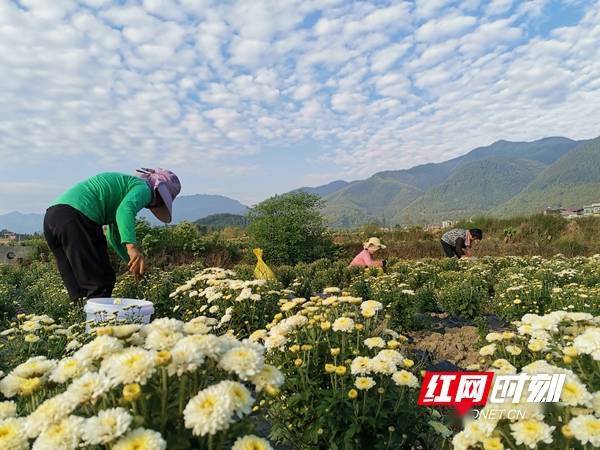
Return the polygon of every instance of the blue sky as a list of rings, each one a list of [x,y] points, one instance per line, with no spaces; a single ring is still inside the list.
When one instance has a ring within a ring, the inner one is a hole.
[[[66,187],[94,173],[112,170],[130,172],[141,166],[164,166],[179,173],[185,193],[222,193],[249,204],[303,185],[316,185],[335,180],[364,178],[379,170],[407,168],[420,163],[445,160],[499,139],[528,140],[554,135],[586,139],[600,134],[600,1],[490,0],[349,1],[345,0],[246,0],[213,2],[209,0],[0,0],[0,194],[0,213],[11,211],[39,212]]]

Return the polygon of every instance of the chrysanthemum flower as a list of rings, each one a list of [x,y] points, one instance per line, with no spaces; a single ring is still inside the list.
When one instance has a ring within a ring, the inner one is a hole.
[[[54,382],[61,384],[66,382],[80,375],[86,368],[81,362],[80,360],[73,358],[64,358],[58,362],[58,364],[55,368],[50,375],[49,379]]]
[[[337,319],[333,323],[332,327],[333,331],[340,332],[346,332],[348,333],[353,331],[354,329],[354,322],[351,318],[345,317],[341,317]]]
[[[265,364],[259,373],[251,377],[250,377],[249,381],[254,384],[257,391],[260,392],[267,386],[279,387],[283,385],[285,378],[282,372],[274,366]]]
[[[376,382],[370,377],[356,377],[354,385],[355,383],[356,388],[360,390],[368,390],[375,386]]]
[[[167,446],[166,442],[159,432],[142,428],[138,428],[130,432],[120,439],[113,445],[112,450],[165,450]]]
[[[81,426],[83,419],[76,416],[69,416],[56,423],[51,425],[41,433],[32,446],[32,450],[75,450],[79,445],[81,437]]]
[[[4,402],[0,402],[0,420],[3,420],[17,416],[16,415],[16,403],[12,401],[2,401]]]
[[[246,435],[248,436],[239,437],[234,443],[231,450],[273,450],[273,449],[269,442],[265,439],[258,437],[254,435]]]
[[[138,383],[143,385],[152,376],[156,369],[154,353],[145,350],[140,348],[130,347],[115,355],[109,357],[104,360],[101,366],[101,373],[107,376],[114,385],[121,384]]]
[[[384,340],[380,337],[370,337],[372,338],[368,338],[363,341],[365,345],[366,346],[370,349],[377,348],[385,348],[386,344]]]
[[[590,414],[582,415],[572,418],[568,425],[573,434],[574,437],[584,445],[591,443],[593,447],[600,447],[600,418],[594,416]]]
[[[30,438],[36,437],[51,425],[60,421],[71,413],[77,406],[77,401],[67,391],[45,401],[32,413],[25,419],[24,426],[26,434]]]
[[[521,445],[522,444],[532,449],[537,448],[539,442],[543,442],[549,444],[553,442],[552,433],[555,427],[547,425],[546,423],[537,420],[527,419],[514,423],[510,425],[511,434],[514,438],[517,445]]]
[[[262,369],[264,365],[264,351],[262,346],[247,341],[231,349],[224,354],[219,363],[219,367],[227,371],[236,373],[240,379],[247,380],[251,377],[258,374]]]
[[[401,370],[392,375],[392,379],[396,385],[401,386],[406,386],[410,387],[415,388],[419,386],[418,379],[411,373],[405,370]]]
[[[8,419],[0,421],[0,448],[10,450],[29,450],[29,443],[26,435],[24,431],[23,422],[21,419],[9,418]]]
[[[82,426],[82,437],[87,445],[102,445],[110,443],[125,433],[131,424],[133,419],[127,410],[119,407],[120,408],[113,408],[100,411],[97,416],[86,419]]]
[[[356,375],[362,375],[367,374],[371,372],[371,359],[367,357],[358,356],[352,361],[350,369],[351,369],[351,374]]]
[[[184,410],[184,419],[186,428],[191,429],[193,434],[197,436],[213,435],[218,432],[228,428],[234,413],[234,404],[233,400],[226,390],[223,385],[218,384],[209,387],[201,391],[194,397],[190,399]]]

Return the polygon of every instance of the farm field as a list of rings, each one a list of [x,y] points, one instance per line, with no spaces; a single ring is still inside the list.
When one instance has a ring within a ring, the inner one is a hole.
[[[10,449],[161,449],[378,448],[454,448],[458,449],[593,448],[600,445],[600,257],[504,258],[468,261],[446,260],[395,261],[387,270],[349,270],[339,263],[277,267],[278,281],[253,280],[249,268],[241,265],[235,270],[189,266],[152,273],[142,283],[125,276],[118,281],[115,295],[152,299],[156,307],[155,319],[150,325],[103,323],[86,333],[80,317],[65,301],[58,276],[49,264],[34,263],[26,270],[15,268],[3,270],[0,285],[5,317],[12,315],[1,329],[0,447]],[[567,377],[560,401],[543,409],[535,404],[522,404],[525,416],[516,421],[483,419],[462,423],[448,409],[416,407],[424,370],[434,367],[440,361],[456,370],[487,370],[503,374],[565,373]],[[461,347],[466,358],[436,355],[436,347],[418,344],[431,341],[431,335],[464,337]]]

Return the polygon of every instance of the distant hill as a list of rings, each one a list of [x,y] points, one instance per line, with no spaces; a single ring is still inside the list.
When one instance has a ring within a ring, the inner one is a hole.
[[[21,234],[32,234],[38,232],[42,232],[43,228],[43,220],[44,216],[43,214],[33,213],[26,214],[15,211],[9,213],[0,215],[0,229],[10,230],[10,231]]]
[[[527,187],[541,173],[575,148],[579,142],[563,137],[551,137],[529,142],[513,142],[501,140],[487,146],[477,148],[462,156],[440,163],[432,163],[401,170],[379,172],[367,179],[354,181],[324,197],[326,203],[323,212],[329,223],[335,227],[353,227],[369,222],[377,222],[389,225],[397,224],[424,223],[461,217],[472,214],[487,212],[508,201]]]
[[[600,202],[600,137],[581,144],[541,172],[523,191],[494,210],[496,214],[506,216],[537,210],[542,210],[548,206],[557,207],[583,206],[585,203]]]
[[[198,194],[196,195],[180,196],[175,200],[174,205],[173,223],[175,224],[185,220],[192,222],[204,217],[214,214],[224,213],[244,215],[249,208],[236,200],[220,195],[212,195]],[[6,229],[17,233],[30,234],[43,231],[43,214],[25,214],[18,212],[13,212],[0,215],[0,229]],[[138,216],[146,219],[153,225],[163,224],[155,218],[149,210],[143,209]]]
[[[328,195],[343,188],[344,187],[349,184],[347,181],[339,180],[334,181],[321,186],[315,187],[302,187],[295,190],[296,191],[301,191],[317,195],[320,197],[323,197]]]
[[[249,222],[247,217],[243,215],[234,214],[226,213],[219,213],[210,215],[195,221],[196,224],[210,228],[215,229],[222,229],[228,227],[246,227]]]
[[[173,225],[182,221],[195,221],[201,218],[214,214],[223,213],[237,214],[244,215],[249,208],[236,200],[220,195],[216,195],[196,194],[197,195],[185,195],[176,198],[173,207]],[[140,212],[140,217],[146,218],[151,224],[156,225],[161,224],[152,214],[149,210],[145,209]]]

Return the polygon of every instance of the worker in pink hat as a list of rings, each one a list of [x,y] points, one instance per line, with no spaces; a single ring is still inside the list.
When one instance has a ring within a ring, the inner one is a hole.
[[[101,173],[79,183],[60,195],[47,210],[44,219],[44,234],[49,246],[56,258],[59,271],[72,300],[87,298],[110,297],[117,277],[109,261],[107,242],[122,259],[128,262],[129,271],[137,277],[144,275],[146,264],[143,255],[137,243],[135,231],[136,216],[141,209],[148,208],[161,222],[170,223],[172,219],[172,203],[181,190],[180,180],[173,172],[163,169],[144,169],[137,170],[137,176],[119,173]],[[106,225],[106,235],[102,230]]]

